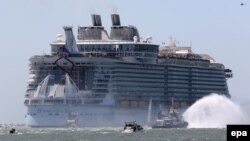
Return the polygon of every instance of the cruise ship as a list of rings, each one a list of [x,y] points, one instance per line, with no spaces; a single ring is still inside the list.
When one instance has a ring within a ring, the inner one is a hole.
[[[171,104],[171,98],[175,98],[174,107],[178,109],[186,109],[197,100],[212,93],[216,93],[230,97],[227,84],[227,79],[232,77],[232,71],[220,63],[217,63],[212,57],[207,54],[198,54],[191,51],[191,46],[178,46],[172,38],[168,43],[160,45],[152,43],[152,36],[142,39],[136,27],[131,25],[127,26],[122,25],[118,14],[111,14],[112,25],[109,34],[102,25],[101,16],[96,14],[92,14],[92,26],[78,26],[76,38],[73,33],[73,27],[69,26],[64,26],[65,37],[59,33],[51,44],[51,51],[50,55],[35,55],[30,58],[28,84],[25,96],[24,104],[27,108],[26,119],[26,125],[30,127],[63,127],[68,126],[91,127],[107,127],[123,126],[125,121],[136,121],[142,125],[148,125],[150,121],[157,118],[157,114],[162,107],[169,107]]]

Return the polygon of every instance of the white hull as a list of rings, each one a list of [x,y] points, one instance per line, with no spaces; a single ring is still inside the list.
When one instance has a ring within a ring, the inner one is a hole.
[[[126,121],[136,121],[142,125],[148,125],[148,108],[122,108],[110,106],[88,105],[75,106],[59,105],[56,106],[52,105],[38,105],[36,106],[28,106],[28,113],[26,116],[26,125],[32,127],[60,127],[68,126],[70,125],[66,122],[70,120],[69,118],[69,113],[73,111],[76,115],[75,119],[76,123],[76,126],[85,127],[122,127]],[[157,110],[152,110],[151,119],[157,118],[152,116],[157,114],[153,111]]]

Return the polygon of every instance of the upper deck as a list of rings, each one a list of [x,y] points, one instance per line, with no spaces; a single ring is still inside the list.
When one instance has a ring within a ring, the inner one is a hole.
[[[170,58],[174,59],[187,60],[191,61],[195,60],[213,63],[216,63],[215,59],[213,59],[210,55],[206,54],[197,54],[192,52],[191,47],[187,46],[182,47],[176,46],[175,42],[171,38],[168,45],[164,45],[160,46],[156,44],[152,44],[152,37],[148,37],[143,40],[140,36],[138,31],[136,27],[132,26],[125,26],[121,25],[120,18],[118,14],[111,14],[112,25],[109,35],[102,25],[101,16],[99,15],[92,15],[92,26],[78,26],[77,40],[76,40],[72,30],[72,27],[68,26],[64,26],[65,34],[65,40],[62,35],[58,34],[55,41],[51,42],[51,55],[54,56],[59,54],[63,51],[65,51],[69,54],[75,54],[90,57],[99,57],[118,58],[131,57],[140,62],[148,63],[152,63],[156,64],[158,59]]]
[[[102,25],[101,19],[100,15],[92,15],[92,21],[93,25],[85,27],[83,26],[78,26],[77,41],[70,26],[64,27],[65,33],[65,38],[61,35],[57,35],[56,40],[51,43],[51,52],[52,56],[63,54],[74,56],[74,54],[90,57],[99,57],[118,58],[131,57],[135,60],[139,60],[140,62],[153,63],[155,64],[157,62],[158,50],[159,45],[151,44],[152,37],[145,38],[147,39],[141,41],[138,30],[133,26],[121,26],[119,15],[114,14],[110,16],[112,20],[112,25],[110,34],[109,35]]]

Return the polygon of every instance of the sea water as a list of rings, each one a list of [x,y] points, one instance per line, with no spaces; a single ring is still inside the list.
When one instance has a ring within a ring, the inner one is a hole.
[[[122,128],[38,128],[16,127],[18,134],[8,134],[9,128],[5,128],[1,127],[0,130],[0,141],[226,141],[226,129],[167,129],[154,129],[146,128],[143,132],[133,133],[122,133]]]

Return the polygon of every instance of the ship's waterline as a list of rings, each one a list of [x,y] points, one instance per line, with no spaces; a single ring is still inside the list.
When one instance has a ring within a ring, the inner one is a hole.
[[[110,35],[103,27],[100,15],[92,15],[92,19],[93,25],[87,27],[79,26],[78,29],[77,41],[73,34],[72,27],[68,26],[64,26],[65,34],[65,40],[62,35],[58,34],[55,41],[51,43],[51,55],[37,55],[30,58],[30,73],[28,81],[28,86],[24,103],[27,107],[26,122],[28,126],[66,126],[70,125],[91,127],[92,126],[120,126],[126,121],[136,121],[144,125],[150,124],[155,120],[160,109],[168,107],[172,98],[175,98],[173,107],[185,109],[197,100],[211,93],[218,93],[230,97],[227,85],[227,78],[232,77],[232,71],[225,68],[223,64],[218,63],[210,56],[206,54],[197,54],[192,52],[191,47],[180,47],[176,45],[174,40],[170,38],[169,45],[164,44],[159,47],[159,45],[151,43],[152,37],[148,37],[142,40],[136,27],[132,26],[122,26],[119,15],[117,14],[111,14],[112,24]]]

